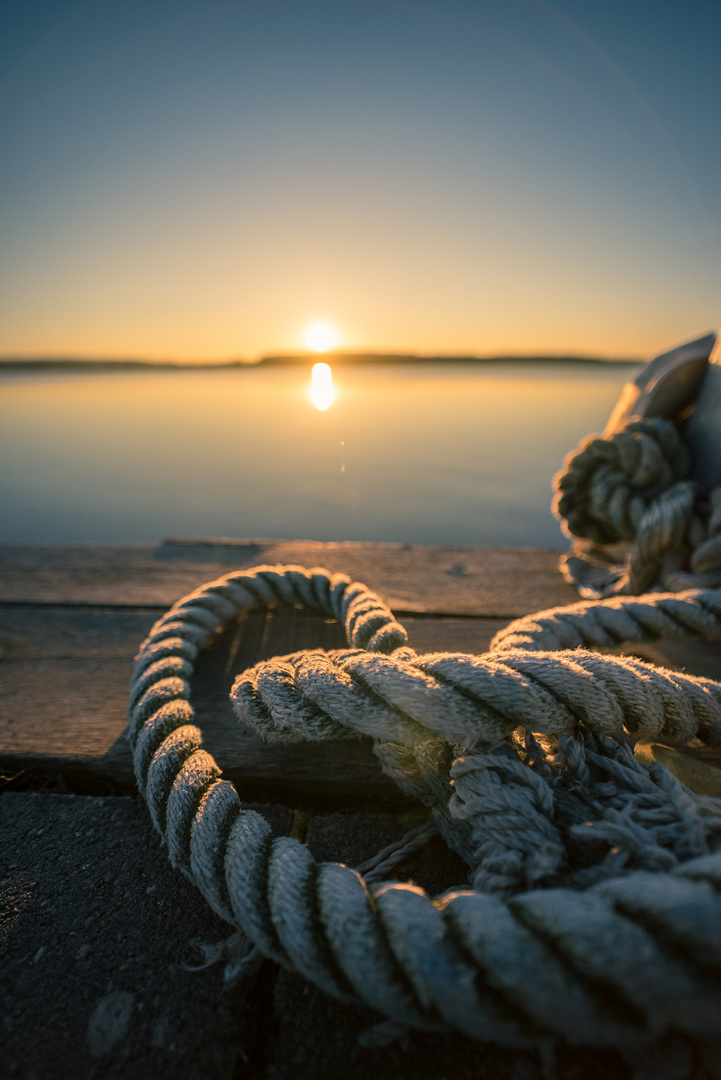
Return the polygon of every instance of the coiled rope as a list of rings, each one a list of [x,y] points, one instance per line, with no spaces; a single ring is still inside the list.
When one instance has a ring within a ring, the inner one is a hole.
[[[695,589],[673,596],[614,599],[550,612],[511,624],[485,656],[440,653],[420,656],[408,647],[405,631],[378,597],[345,576],[294,567],[262,567],[213,581],[178,602],[157,622],[138,653],[132,682],[129,732],[138,783],[175,866],[193,880],[216,912],[241,931],[260,953],[296,970],[336,999],[367,1004],[402,1024],[429,1029],[452,1027],[476,1039],[529,1047],[549,1038],[632,1051],[668,1035],[700,1045],[721,1035],[721,801],[694,795],[657,763],[645,766],[634,759],[629,742],[640,736],[721,743],[721,686],[712,681],[654,669],[638,660],[589,653],[584,645],[673,634],[720,633],[721,591]],[[343,623],[349,649],[297,653],[260,664],[238,677],[231,695],[239,716],[271,741],[371,736],[382,767],[402,788],[430,807],[445,838],[471,865],[471,885],[433,899],[409,883],[370,884],[354,869],[335,863],[316,863],[301,842],[273,837],[263,817],[242,807],[238,794],[203,747],[188,697],[194,659],[213,634],[237,613],[271,604],[303,604]]]
[[[675,592],[695,586],[710,588],[721,586],[721,486],[704,493],[690,477],[691,459],[678,422],[658,417],[633,420],[607,438],[589,437],[565,460],[563,469],[554,479],[555,492],[554,509],[568,536],[582,539],[561,561],[561,571],[586,599],[618,594],[639,595],[653,588]]]

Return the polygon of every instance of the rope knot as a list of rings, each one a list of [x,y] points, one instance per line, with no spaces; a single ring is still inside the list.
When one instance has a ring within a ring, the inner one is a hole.
[[[707,498],[689,478],[691,458],[676,422],[661,418],[634,420],[606,438],[590,437],[565,459],[563,468],[554,478],[555,493],[552,508],[567,535],[580,538],[560,561],[561,571],[585,598],[596,599],[619,594],[638,595],[655,588],[676,591],[694,586],[713,587],[721,584],[721,488],[714,489]]]
[[[137,656],[131,694],[129,733],[138,782],[175,867],[195,881],[211,907],[240,933],[206,952],[206,962],[225,958],[227,979],[243,978],[265,955],[295,970],[341,1001],[364,1002],[402,1024],[434,1030],[451,1026],[475,1038],[523,1046],[548,1037],[623,1048],[653,1042],[661,1032],[692,1038],[721,1033],[721,801],[693,794],[662,767],[640,764],[629,750],[629,735],[721,743],[721,685],[651,668],[640,661],[586,651],[585,634],[602,643],[629,632],[656,637],[671,626],[687,634],[721,619],[721,593],[694,589],[679,597],[616,599],[593,605],[595,622],[577,606],[560,617],[549,611],[510,629],[489,655],[415,654],[387,606],[363,586],[316,568],[261,567],[227,575],[184,598],[156,623]],[[348,649],[296,653],[257,665],[236,679],[232,694],[238,715],[269,738],[279,740],[371,737],[382,768],[408,793],[430,808],[433,819],[362,869],[368,876],[339,863],[315,863],[306,846],[289,837],[274,838],[266,820],[246,806],[203,746],[189,698],[194,659],[222,625],[242,611],[278,603],[311,606],[345,625]],[[429,838],[435,830],[469,863],[472,890],[462,887],[433,900],[414,884],[379,883],[396,861]],[[633,1002],[633,1009],[622,1015],[612,998]],[[552,651],[573,641],[574,651]]]
[[[563,521],[567,533],[602,545],[633,540],[643,517],[652,503],[674,483],[686,479],[690,469],[690,456],[672,420],[654,418],[634,421],[607,439],[595,436],[584,440],[577,450],[565,458],[563,470],[554,477],[555,495],[553,510]]]

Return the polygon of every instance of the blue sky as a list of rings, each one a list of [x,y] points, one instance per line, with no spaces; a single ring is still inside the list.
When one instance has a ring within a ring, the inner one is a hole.
[[[111,0],[82,3],[0,2],[0,344],[0,354],[220,358],[298,349],[305,325],[321,318],[334,325],[346,348],[440,353],[559,352],[641,357],[721,324],[721,115],[716,51],[721,35],[720,3],[561,0],[343,2]]]

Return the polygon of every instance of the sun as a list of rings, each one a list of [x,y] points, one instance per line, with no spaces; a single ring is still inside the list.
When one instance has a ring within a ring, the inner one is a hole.
[[[328,351],[336,345],[338,340],[338,336],[336,330],[327,323],[320,321],[313,323],[306,328],[303,334],[303,339],[306,346],[311,350],[318,353],[323,353]]]

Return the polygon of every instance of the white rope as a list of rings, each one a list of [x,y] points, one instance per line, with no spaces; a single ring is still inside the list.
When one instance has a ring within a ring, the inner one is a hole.
[[[690,478],[691,457],[677,423],[669,419],[647,418],[628,422],[625,427],[606,438],[590,436],[565,460],[562,471],[554,478],[555,496],[553,507],[568,536],[579,538],[571,552],[561,558],[561,571],[585,598],[601,598],[616,594],[637,595],[654,588],[670,591],[721,586],[721,486],[704,493]]]
[[[634,1052],[663,1038],[703,1042],[721,1033],[721,801],[693,795],[659,765],[640,765],[629,750],[629,739],[640,735],[721,742],[721,685],[659,670],[629,658],[600,656],[581,649],[551,652],[576,632],[584,645],[586,620],[578,606],[511,626],[490,655],[416,654],[406,646],[405,632],[379,598],[345,576],[294,567],[261,567],[214,581],[179,602],[156,624],[138,654],[132,683],[129,732],[138,783],[175,866],[193,879],[211,906],[263,954],[295,970],[341,1001],[362,1001],[403,1025],[435,1029],[450,1026],[478,1039],[525,1047],[553,1038]],[[211,636],[237,613],[271,603],[304,604],[345,624],[349,649],[300,653],[259,664],[238,678],[231,693],[239,716],[271,740],[372,737],[382,766],[402,788],[429,806],[445,839],[470,862],[472,884],[433,900],[414,885],[368,885],[356,871],[336,863],[316,864],[305,847],[293,838],[274,839],[264,818],[242,807],[237,793],[202,746],[188,697],[194,658]],[[695,590],[681,596],[678,608],[643,597],[634,603],[611,601],[589,623],[592,636],[622,634],[613,617],[649,635],[657,626],[645,608],[657,607],[676,633],[691,632],[721,609],[720,592]]]

